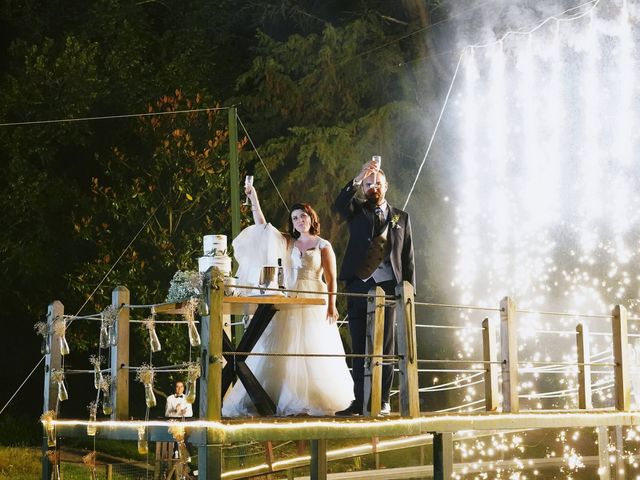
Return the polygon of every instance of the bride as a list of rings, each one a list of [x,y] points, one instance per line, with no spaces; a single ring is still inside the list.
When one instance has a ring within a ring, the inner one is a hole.
[[[299,354],[331,354],[337,357],[271,356],[249,356],[246,363],[276,406],[276,415],[305,415],[322,416],[329,415],[348,407],[353,399],[353,382],[344,358],[344,350],[336,322],[338,318],[335,295],[321,295],[314,295],[327,299],[328,306],[311,306],[278,311],[255,346],[253,352]],[[286,249],[285,265],[287,272],[288,288],[295,290],[335,292],[337,283],[335,254],[329,242],[319,237],[320,225],[316,212],[307,204],[295,204],[290,212],[288,233],[283,234],[268,225],[261,210],[256,190],[251,186],[245,186],[245,192],[251,201],[253,218],[256,225],[243,230],[233,244],[240,271],[247,268],[240,256],[252,258],[255,264],[256,252],[265,245],[273,244],[273,240],[265,237],[276,235]],[[238,381],[223,402],[222,414],[226,417],[257,415],[257,411],[242,383]],[[312,294],[297,294],[301,296],[315,296]]]

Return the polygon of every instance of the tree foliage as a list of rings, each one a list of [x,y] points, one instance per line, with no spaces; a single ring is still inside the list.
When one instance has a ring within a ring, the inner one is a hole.
[[[174,110],[235,104],[275,183],[289,204],[299,200],[314,203],[321,216],[324,237],[331,239],[339,254],[344,235],[328,210],[336,192],[371,154],[382,154],[392,184],[413,171],[423,148],[423,133],[413,127],[425,108],[428,89],[411,60],[429,55],[429,45],[409,33],[430,23],[432,14],[442,15],[438,1],[282,0],[214,0],[156,1],[90,0],[82,3],[56,0],[6,0],[0,7],[0,122],[66,119],[147,112],[158,114],[141,117],[0,127],[0,159],[4,168],[0,181],[0,205],[4,221],[0,236],[0,281],[4,284],[2,321],[12,321],[19,336],[27,336],[51,299],[60,299],[73,314],[108,273],[107,278],[82,313],[101,310],[109,301],[109,292],[117,283],[129,286],[134,303],[161,302],[175,270],[195,267],[203,234],[217,232],[230,234],[227,111],[164,116]],[[253,170],[268,218],[282,225],[287,214],[254,152],[248,149],[241,156],[241,171]],[[6,353],[20,362],[37,357],[38,340],[33,336],[32,348],[14,345]],[[78,347],[89,349],[96,343],[86,328],[73,327]],[[168,362],[185,353],[177,349]]]

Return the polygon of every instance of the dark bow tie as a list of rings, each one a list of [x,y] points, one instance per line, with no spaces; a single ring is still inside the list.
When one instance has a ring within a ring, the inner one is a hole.
[[[183,398],[183,395],[176,395],[176,398]]]

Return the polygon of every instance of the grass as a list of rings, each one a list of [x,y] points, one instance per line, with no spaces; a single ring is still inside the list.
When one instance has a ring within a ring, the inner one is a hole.
[[[41,477],[41,453],[40,449],[29,447],[0,447],[0,480],[32,480]]]
[[[41,449],[34,447],[12,447],[0,446],[0,480],[34,480],[42,477]],[[81,455],[77,455],[72,461],[62,460],[61,471],[65,480],[85,480],[89,477],[87,467],[82,463]],[[136,477],[147,478],[135,467],[124,464],[114,464],[112,480],[129,480]],[[106,479],[106,465],[97,465],[97,480]]]

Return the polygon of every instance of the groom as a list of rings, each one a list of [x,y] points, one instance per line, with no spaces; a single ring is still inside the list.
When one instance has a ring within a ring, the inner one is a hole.
[[[346,282],[346,291],[350,293],[366,293],[372,288],[379,286],[389,295],[395,295],[395,287],[404,280],[415,286],[414,259],[410,220],[407,213],[391,206],[385,200],[388,184],[384,173],[373,160],[363,165],[359,174],[342,189],[331,208],[347,221],[349,229],[349,239],[338,279]],[[364,354],[366,345],[367,298],[348,296],[347,309],[353,354]],[[364,358],[354,358],[352,363],[355,401],[346,409],[335,414],[344,416],[357,415],[363,413],[364,402],[370,399],[364,399]],[[393,306],[386,306],[385,311],[383,355],[393,355],[395,339],[395,311]],[[390,411],[389,396],[393,378],[393,364],[383,365],[382,378],[382,402],[381,415],[388,415]],[[355,198],[359,189],[364,195],[364,199]]]

